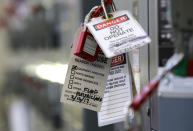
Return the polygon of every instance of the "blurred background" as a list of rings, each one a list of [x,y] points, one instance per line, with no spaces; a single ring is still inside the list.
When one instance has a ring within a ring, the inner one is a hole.
[[[129,121],[119,123],[99,128],[97,120],[97,113],[71,105],[60,103],[61,92],[67,70],[72,40],[77,29],[83,21],[85,16],[93,6],[100,5],[101,0],[0,0],[0,131],[125,131],[124,126],[131,124]],[[191,9],[193,0],[166,0],[114,0],[117,9],[125,10],[129,10],[138,21],[151,38],[152,43],[130,52],[129,57],[133,71],[136,88],[138,93],[162,68],[166,63],[169,57],[175,52],[176,46],[186,52],[190,46],[190,51],[192,51],[193,18],[190,12],[187,8]],[[186,87],[187,83],[192,89],[192,78],[186,82],[186,79],[182,78],[182,82],[174,77],[173,82],[178,81],[179,91],[174,88],[168,88],[168,81],[167,77],[163,90],[166,96],[159,96],[160,92],[159,90],[143,104],[139,111],[140,119],[134,126],[140,130],[131,130],[135,131],[189,131],[193,129],[192,122],[192,111],[193,107],[192,102],[193,91]],[[191,64],[193,57],[192,52],[187,52],[191,54]],[[178,100],[181,100],[181,95],[184,97],[180,104]],[[183,27],[178,30],[178,24]],[[174,33],[177,33],[180,37],[176,37]],[[162,106],[157,106],[163,101]],[[167,96],[168,90],[171,94]],[[188,100],[183,101],[186,97]],[[182,67],[186,69],[186,65]],[[181,91],[185,91],[183,95]],[[190,65],[191,70],[193,65]],[[175,92],[179,95],[178,97]],[[187,128],[187,130],[182,129]]]
[[[60,102],[61,89],[65,78],[65,74],[69,57],[69,46],[72,40],[74,32],[81,22],[80,1],[76,0],[0,0],[0,98],[0,131],[48,131],[61,130],[65,129],[67,131],[78,131],[82,130],[82,123],[81,110],[77,107],[71,107],[70,105],[64,106]]]

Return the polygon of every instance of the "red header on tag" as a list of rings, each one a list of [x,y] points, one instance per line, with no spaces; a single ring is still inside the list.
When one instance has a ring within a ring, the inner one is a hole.
[[[95,30],[99,30],[112,26],[126,21],[130,19],[129,18],[127,15],[122,15],[122,16],[112,19],[108,21],[107,21],[94,25]]]
[[[116,56],[112,58],[112,61],[111,66],[119,65],[123,63],[123,61],[125,65],[124,59],[125,61],[124,56],[123,54],[120,55]]]

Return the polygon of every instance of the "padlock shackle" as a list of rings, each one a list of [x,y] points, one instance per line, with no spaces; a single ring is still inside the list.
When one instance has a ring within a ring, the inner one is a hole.
[[[102,5],[101,7],[100,5],[99,8],[94,11],[91,17],[92,18],[97,17],[102,13],[103,9]],[[111,4],[113,0],[105,0],[105,6],[107,6]]]
[[[86,30],[86,25],[90,20],[92,17],[91,17],[93,13],[99,6],[95,6],[95,8],[94,6],[86,16],[84,21],[84,25],[82,26],[84,26],[83,30]]]
[[[109,19],[109,18],[106,8],[105,4],[105,0],[101,0],[101,3],[105,17],[105,19]],[[112,4],[112,3],[111,2],[111,4]]]
[[[105,14],[105,19],[109,19],[109,13],[108,15],[105,3],[105,0],[101,0],[101,4],[103,8],[104,16]],[[112,0],[111,4],[113,12],[117,11],[116,10],[116,7],[113,1]]]

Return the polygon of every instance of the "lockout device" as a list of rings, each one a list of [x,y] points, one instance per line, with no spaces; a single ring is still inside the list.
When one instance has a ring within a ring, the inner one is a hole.
[[[99,16],[100,14],[103,10],[102,11],[102,6],[96,6],[92,8],[90,12],[89,12],[85,18],[85,21],[83,27],[84,25],[84,29],[79,32],[78,40],[76,44],[76,49],[75,47],[74,55],[78,56],[88,61],[93,62],[97,60],[98,52],[99,54],[99,48],[100,50],[99,46],[93,36],[87,29],[85,24],[87,24],[91,18]],[[113,0],[110,0],[105,2],[105,5],[109,5],[112,1]]]
[[[91,62],[96,61],[98,55],[99,47],[97,43],[94,38],[90,32],[86,31],[84,31],[84,30],[80,32],[79,35],[78,39],[74,53],[74,55],[76,55],[82,58]]]

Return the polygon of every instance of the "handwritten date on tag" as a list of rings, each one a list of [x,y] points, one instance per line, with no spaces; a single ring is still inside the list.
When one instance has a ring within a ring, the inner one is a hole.
[[[72,104],[88,109],[96,111],[100,111],[105,89],[111,61],[111,59],[107,59],[103,54],[99,53],[96,61],[94,62],[90,62],[83,59],[79,57],[74,55],[72,50],[68,69],[61,98],[61,102],[66,102],[64,103]],[[75,40],[74,44],[77,43]]]

